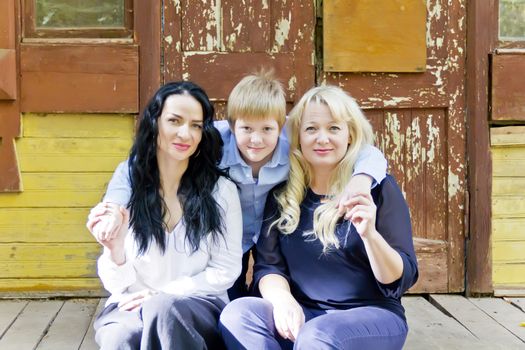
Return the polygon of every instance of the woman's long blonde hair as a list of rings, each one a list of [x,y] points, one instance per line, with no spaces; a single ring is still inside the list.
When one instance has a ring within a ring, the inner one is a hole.
[[[313,88],[306,92],[290,113],[287,123],[290,143],[290,174],[288,182],[282,190],[276,194],[280,216],[272,223],[271,227],[276,226],[279,231],[284,234],[292,234],[298,226],[300,215],[300,205],[305,196],[306,190],[312,180],[312,171],[310,165],[304,158],[301,150],[299,137],[301,122],[306,106],[310,103],[321,103],[327,106],[335,120],[346,122],[349,130],[349,145],[345,155],[333,171],[328,184],[327,202],[319,206],[314,213],[314,231],[305,233],[320,240],[323,245],[323,250],[327,251],[332,248],[339,248],[339,241],[335,234],[336,223],[339,219],[337,212],[337,195],[342,193],[352,174],[355,162],[362,147],[373,143],[373,132],[370,124],[353,98],[337,86],[321,86]]]

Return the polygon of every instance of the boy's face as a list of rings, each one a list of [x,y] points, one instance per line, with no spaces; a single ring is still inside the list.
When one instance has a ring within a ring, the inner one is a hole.
[[[259,168],[270,160],[277,144],[280,132],[279,126],[276,120],[270,118],[262,120],[248,120],[238,118],[234,125],[234,134],[236,138],[237,146],[242,157],[249,166]]]

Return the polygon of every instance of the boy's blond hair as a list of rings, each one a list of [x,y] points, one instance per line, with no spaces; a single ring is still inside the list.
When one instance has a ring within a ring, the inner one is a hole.
[[[262,120],[270,118],[276,120],[281,129],[286,119],[286,102],[284,89],[280,81],[274,77],[273,71],[265,70],[260,70],[259,72],[244,77],[233,89],[229,96],[227,106],[227,119],[232,129],[237,119],[248,119]]]

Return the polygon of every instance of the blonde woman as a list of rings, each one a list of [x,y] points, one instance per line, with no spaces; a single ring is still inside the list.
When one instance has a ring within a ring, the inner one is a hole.
[[[394,179],[389,175],[368,194],[355,195],[345,204],[350,209],[342,219],[338,214],[337,195],[342,192],[353,169],[357,156],[362,148],[373,143],[373,135],[371,126],[354,100],[339,88],[331,86],[315,87],[307,92],[292,111],[290,117],[290,176],[288,182],[276,190],[267,203],[261,237],[257,244],[257,257],[254,274],[254,284],[263,298],[241,298],[229,304],[221,315],[220,326],[222,335],[229,349],[278,349],[282,348],[311,349],[402,349],[408,330],[400,299],[403,293],[416,282],[418,276],[417,263],[413,247],[409,211],[403,196]]]

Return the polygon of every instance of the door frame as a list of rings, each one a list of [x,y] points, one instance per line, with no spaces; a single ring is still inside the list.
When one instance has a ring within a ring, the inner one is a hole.
[[[491,226],[492,162],[490,152],[490,126],[489,122],[490,82],[490,55],[494,50],[497,39],[497,22],[498,0],[488,0],[486,1],[467,1],[467,56],[466,67],[467,119],[467,152],[468,190],[469,196],[467,212],[468,228],[466,250],[466,295],[473,295],[493,293],[492,279]]]

